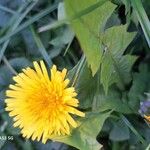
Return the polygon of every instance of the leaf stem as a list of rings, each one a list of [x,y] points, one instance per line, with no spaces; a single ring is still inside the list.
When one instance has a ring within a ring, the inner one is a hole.
[[[15,70],[10,64],[5,56],[3,56],[2,60],[3,60],[5,64],[14,75],[17,75],[18,74]]]
[[[85,55],[83,55],[80,62],[78,67],[75,73],[74,78],[72,84],[72,86],[75,86],[76,83],[78,78],[79,78],[79,75],[82,67],[85,65],[86,59]]]

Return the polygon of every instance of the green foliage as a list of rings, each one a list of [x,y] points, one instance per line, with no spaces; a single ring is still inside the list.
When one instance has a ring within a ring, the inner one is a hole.
[[[81,61],[69,72],[68,77],[69,77],[71,81],[75,75],[79,76],[78,77],[78,78],[75,85],[76,89],[78,92],[78,98],[80,101],[80,107],[83,109],[91,109],[95,111],[101,111],[112,110],[123,113],[133,113],[132,109],[129,106],[127,100],[123,100],[123,98],[121,94],[118,90],[117,88],[113,87],[111,89],[108,93],[107,96],[105,93],[103,89],[102,85],[100,85],[100,81],[101,77],[100,78],[100,74],[99,70],[98,73],[93,77],[90,69],[85,62],[82,64],[83,66],[84,67],[80,68],[80,74],[77,74],[76,73],[78,68],[81,63]]]
[[[85,16],[84,16],[73,21],[72,22],[72,26],[80,42],[82,48],[87,58],[88,63],[90,66],[92,70],[92,73],[93,75],[97,72],[99,67],[102,60],[103,51],[101,43],[101,33],[104,29],[105,22],[106,22],[108,18],[111,14],[115,8],[115,5],[114,5],[110,2],[106,0],[100,0],[99,3],[99,7]],[[66,12],[69,18],[70,17],[77,15],[76,14],[82,10],[83,10],[91,5],[97,4],[95,3],[98,1],[94,0],[83,0],[81,4],[80,1],[80,0],[73,1],[67,0],[65,0]],[[79,4],[80,2],[80,6],[79,8]]]
[[[128,140],[130,137],[130,133],[129,129],[126,125],[122,120],[118,120],[118,121],[113,123],[113,127],[109,135],[109,138],[113,141],[121,141]]]
[[[114,27],[107,30],[104,33],[102,40],[104,47],[105,51],[103,57],[103,59],[101,67],[101,83],[103,84],[105,92],[107,93],[108,91],[108,87],[112,84],[116,82],[120,84],[121,88],[124,89],[125,84],[129,83],[131,79],[130,76],[130,72],[131,68],[134,63],[136,59],[136,57],[129,55],[122,56],[125,50],[129,44],[133,39],[135,35],[135,33],[127,33],[126,28],[126,26],[117,26],[119,27]]]
[[[108,118],[111,112],[106,112],[108,113],[90,113],[86,114],[86,118],[83,119],[79,124],[80,124],[78,128],[74,129],[73,128],[72,134],[71,136],[59,137],[58,138],[56,137],[53,138],[54,140],[66,143],[75,147],[81,150],[99,150],[102,146],[96,141],[96,137],[101,129],[105,120]]]
[[[148,66],[145,64],[141,64],[139,68],[139,73],[134,73],[133,76],[133,81],[132,85],[128,94],[129,100],[129,104],[132,108],[133,110],[137,110],[139,109],[140,101],[141,101],[146,98],[146,95],[143,94],[149,92],[150,86],[149,80],[150,76],[150,74]]]
[[[84,61],[82,65],[83,66],[80,70],[80,75],[78,72],[77,74],[77,69],[78,69],[81,63],[81,60],[73,69],[69,71],[68,77],[73,80],[73,79],[76,75],[78,78],[76,80],[75,85],[76,89],[78,92],[78,97],[80,101],[80,104],[81,108],[85,108],[86,109],[91,107],[93,101],[96,94],[97,86],[98,83],[96,83],[96,77],[92,77],[92,73],[89,67],[88,67],[86,62]]]
[[[123,56],[122,58],[123,53],[129,44],[133,39],[135,35],[135,33],[127,33],[126,30],[126,26],[113,27],[112,29],[107,29],[104,33],[103,29],[104,31],[105,24],[108,18],[113,11],[115,7],[114,5],[110,4],[110,2],[104,2],[98,9],[93,12],[74,21],[72,23],[73,28],[78,38],[79,39],[84,52],[87,58],[88,64],[92,65],[91,66],[92,71],[93,75],[96,73],[101,63],[102,63],[101,68],[101,83],[103,84],[106,94],[108,91],[108,87],[115,82],[119,81],[123,89],[124,84],[129,83],[129,79],[124,80],[124,76],[128,75],[132,66],[136,59],[136,57],[130,56]],[[89,2],[85,1],[82,2],[81,7],[78,7],[78,1],[74,1],[74,3],[70,2],[71,1],[66,1],[66,11],[69,16],[72,16],[83,9],[94,3],[93,1]],[[110,9],[109,14],[107,10],[107,9]],[[98,13],[102,15],[97,15]],[[93,20],[90,19],[92,18]]]
[[[146,39],[149,46],[150,48],[150,22],[146,13],[142,5],[142,4],[141,0],[132,0],[132,2],[131,2],[135,12],[136,12],[136,14],[138,18],[140,24],[142,28]]]
[[[145,93],[150,93],[150,54],[149,50],[150,36],[150,25],[149,21],[150,13],[149,8],[150,4],[149,0],[67,0],[62,1],[60,0],[26,1],[10,0],[1,0],[0,3],[0,92],[0,137],[5,136],[14,135],[14,141],[0,140],[0,149],[5,150],[9,149],[16,150],[20,149],[27,150],[47,150],[51,149],[58,150],[70,150],[74,149],[87,150],[98,150],[103,147],[103,149],[123,150],[130,149],[134,150],[149,149],[150,137],[149,123],[142,118],[143,114],[139,114],[140,104],[148,99]],[[53,141],[58,141],[63,143],[49,141],[45,144],[23,139],[20,134],[20,130],[12,126],[13,121],[5,110],[5,92],[8,88],[9,84],[13,82],[12,77],[25,68],[32,65],[32,61],[44,59],[48,68],[53,64],[56,64],[59,70],[66,68],[69,70],[68,76],[70,80],[70,85],[75,87],[79,101],[79,109],[86,113],[85,118],[75,118],[79,126],[71,131],[71,135],[65,136],[53,137]]]

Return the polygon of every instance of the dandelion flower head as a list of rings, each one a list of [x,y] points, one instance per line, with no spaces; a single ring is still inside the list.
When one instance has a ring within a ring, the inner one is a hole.
[[[53,136],[67,135],[71,134],[71,129],[77,127],[77,123],[73,117],[72,114],[79,116],[84,117],[84,113],[76,109],[79,103],[78,99],[74,98],[78,95],[75,91],[74,87],[68,87],[69,81],[66,77],[67,70],[63,69],[62,71],[58,71],[54,64],[50,72],[50,76],[43,61],[40,61],[40,63],[34,62],[33,63],[35,70],[29,67],[22,70],[22,73],[20,73],[12,79],[16,82],[10,85],[8,90],[6,92],[7,99],[5,100],[6,104],[6,111],[9,111],[9,116],[13,117],[14,123],[14,127],[20,127],[23,137],[30,138],[31,136],[32,140],[38,139],[38,142],[41,138],[43,143],[44,143]]]

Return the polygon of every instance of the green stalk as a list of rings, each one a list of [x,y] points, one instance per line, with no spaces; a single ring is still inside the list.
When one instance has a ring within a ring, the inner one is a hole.
[[[3,56],[2,60],[3,60],[5,64],[11,72],[15,75],[19,74],[16,72],[16,71],[11,65],[5,56]]]
[[[16,14],[16,12],[8,8],[1,5],[0,6],[0,10],[1,10],[14,15]]]
[[[0,44],[1,44],[7,40],[11,37],[19,32],[24,29],[31,25],[33,23],[37,21],[43,17],[54,11],[57,7],[58,5],[58,3],[55,4],[51,6],[47,6],[49,7],[47,8],[41,12],[35,15],[23,23],[17,28],[15,29],[17,30],[15,30],[11,32],[10,32],[1,38],[0,39]]]
[[[39,36],[35,31],[33,27],[31,27],[32,34],[36,44],[39,50],[39,51],[48,65],[48,67],[51,67],[53,63],[52,62],[43,44]]]
[[[9,28],[8,33],[11,32],[15,31],[16,29],[19,25],[29,12],[30,12],[37,2],[33,2],[35,3],[31,3],[24,12],[25,13],[22,13],[18,18],[18,15],[14,17],[16,17],[14,24],[13,23],[12,27]],[[0,51],[0,62],[6,49],[10,41],[9,37],[7,40],[6,38],[6,40],[2,46],[1,50]],[[23,7],[17,12],[19,12],[23,9],[25,8]],[[25,6],[26,8],[26,5]]]
[[[140,140],[142,144],[146,147],[147,143],[144,139],[137,131],[128,120],[125,116],[121,115],[120,115],[122,119],[125,123],[137,137],[139,140],[139,142]]]
[[[75,85],[79,77],[81,70],[85,64],[86,60],[86,59],[85,55],[83,55],[80,62],[78,67],[76,71],[72,82],[72,86],[76,86]]]
[[[146,13],[143,7],[141,0],[131,0],[131,3],[135,12],[136,12],[137,17],[139,21],[143,31],[149,47],[150,47],[150,22]]]

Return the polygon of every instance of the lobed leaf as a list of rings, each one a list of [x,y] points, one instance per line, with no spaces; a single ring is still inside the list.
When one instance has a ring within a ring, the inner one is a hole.
[[[93,11],[81,17],[79,15],[77,19],[72,21],[71,23],[76,35],[80,42],[82,48],[86,56],[88,64],[91,67],[92,71],[93,76],[98,70],[102,59],[103,51],[100,39],[100,32],[103,31],[105,23],[114,10],[116,6],[107,0],[100,0],[98,3],[97,0],[82,0],[82,4],[80,1],[80,0],[71,1],[69,0],[65,0],[66,14],[68,14],[68,18],[70,18],[75,15],[82,10],[89,7],[90,6],[96,4],[96,1],[99,5],[99,7]]]
[[[90,69],[87,65],[87,63],[84,63],[84,64],[80,71],[77,75],[78,80],[77,80],[75,88],[78,93],[78,98],[80,101],[80,108],[85,109],[91,109],[95,111],[99,111],[114,110],[114,111],[128,114],[133,113],[128,104],[127,100],[123,100],[122,94],[120,92],[117,88],[111,87],[111,90],[109,90],[107,96],[104,92],[104,91],[101,84],[100,86],[100,72],[99,72],[93,77]],[[73,69],[69,71],[68,77],[72,80],[76,71],[79,66],[80,62],[73,68]]]
[[[105,51],[101,67],[101,82],[103,86],[106,93],[108,93],[108,88],[111,84],[115,83],[119,83],[121,88],[124,89],[125,84],[127,84],[130,80],[130,71],[137,57],[129,55],[123,55],[124,52],[127,47],[133,39],[135,37],[135,33],[128,33],[126,30],[126,25],[122,26],[113,27],[109,29],[106,30],[103,34],[103,43]]]

